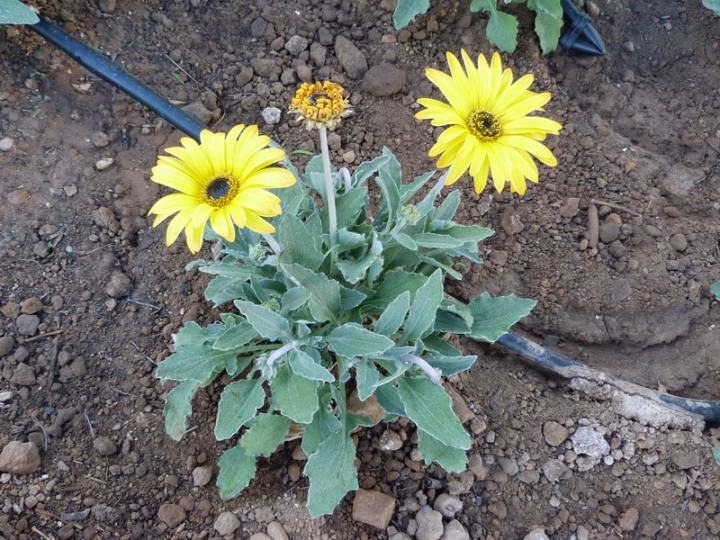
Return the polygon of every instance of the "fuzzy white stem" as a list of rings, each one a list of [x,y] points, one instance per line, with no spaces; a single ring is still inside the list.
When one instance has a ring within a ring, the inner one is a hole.
[[[269,355],[267,359],[267,365],[272,366],[276,360],[277,360],[286,353],[295,348],[300,342],[294,340],[284,345]]]
[[[342,167],[338,172],[340,176],[344,179],[344,188],[346,193],[351,190],[352,186],[352,182],[349,170],[345,167]]]
[[[327,129],[325,125],[321,125],[319,129],[320,135],[321,148],[326,194],[326,202],[328,209],[329,231],[330,240],[331,258],[335,262],[337,254],[334,248],[337,242],[337,222],[334,184],[331,172],[330,158],[327,135]]]
[[[262,235],[265,240],[276,255],[280,253],[281,252],[281,248],[279,244],[270,233],[263,233]]]
[[[410,354],[408,354],[401,357],[400,356],[401,360],[418,366],[427,374],[429,379],[436,384],[441,385],[441,379],[438,371],[425,361],[425,360],[418,356]]]

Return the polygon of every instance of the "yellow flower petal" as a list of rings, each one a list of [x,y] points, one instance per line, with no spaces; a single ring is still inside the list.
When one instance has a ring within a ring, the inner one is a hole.
[[[262,218],[251,212],[246,212],[246,227],[260,234],[270,234],[275,232],[275,227],[268,222]]]

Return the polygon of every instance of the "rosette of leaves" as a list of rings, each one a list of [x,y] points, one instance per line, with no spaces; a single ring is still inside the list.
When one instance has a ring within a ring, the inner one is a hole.
[[[388,419],[405,415],[417,425],[419,449],[427,463],[435,461],[449,471],[464,471],[470,438],[451,408],[451,399],[439,382],[440,378],[468,370],[477,358],[452,347],[444,338],[449,331],[492,343],[530,310],[535,302],[511,296],[496,298],[483,294],[466,305],[444,294],[444,276],[461,279],[457,263],[463,259],[479,262],[478,243],[492,234],[491,229],[452,221],[461,199],[458,191],[453,191],[438,205],[434,204],[442,186],[438,184],[414,205],[410,202],[433,175],[426,173],[404,186],[399,162],[387,148],[380,157],[360,165],[350,179],[337,188],[337,258],[330,257],[328,213],[315,202],[314,194],[325,197],[321,158],[313,157],[296,186],[283,190],[283,215],[276,222],[280,253],[271,253],[257,234],[241,229],[234,243],[224,245],[220,261],[189,264],[215,276],[206,289],[206,298],[224,310],[219,321],[204,327],[190,321],[174,336],[175,352],[158,365],[157,377],[181,382],[168,393],[164,411],[167,431],[177,441],[185,434],[195,392],[224,374],[229,382],[221,392],[214,431],[217,440],[235,443],[221,456],[217,485],[224,500],[236,496],[255,476],[257,457],[270,455],[288,436],[292,424],[302,426],[302,448],[309,458],[303,473],[309,478],[308,508],[312,516],[330,513],[348,491],[358,489],[352,431],[375,424],[370,418],[348,411],[347,395],[355,391],[360,401],[376,400]],[[367,183],[373,178],[380,196],[372,202]]]
[[[503,0],[501,4],[508,4],[513,3],[524,4],[535,13],[535,19],[534,30],[539,39],[543,54],[547,54],[557,49],[563,22],[563,11],[559,0]],[[486,30],[486,38],[501,51],[513,53],[517,45],[518,25],[517,17],[498,8],[499,0],[472,0],[470,6],[470,12],[485,12],[489,14]],[[430,0],[399,0],[392,16],[396,30],[405,27],[418,15],[426,13],[430,6]]]

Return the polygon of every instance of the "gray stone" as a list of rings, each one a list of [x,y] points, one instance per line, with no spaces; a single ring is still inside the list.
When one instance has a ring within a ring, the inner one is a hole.
[[[35,314],[44,310],[44,306],[41,300],[36,297],[32,297],[23,301],[20,305],[21,309],[21,313],[28,314]]]
[[[498,462],[502,469],[504,473],[505,473],[509,476],[513,476],[518,473],[519,468],[516,460],[504,457],[498,458]]]
[[[254,533],[247,539],[250,540],[272,540],[271,537],[266,534],[261,532],[256,532],[258,533]]]
[[[638,522],[639,516],[639,512],[637,508],[631,507],[623,513],[620,517],[618,521],[618,526],[624,531],[633,531],[636,527]]]
[[[569,432],[566,428],[557,422],[553,421],[547,421],[542,428],[542,432],[546,443],[550,446],[555,447],[560,445],[567,439]]]
[[[0,472],[4,472],[19,475],[26,475],[34,473],[40,467],[40,457],[38,449],[34,443],[30,442],[10,441],[2,450],[0,454]]]
[[[4,152],[8,152],[9,151],[13,148],[14,144],[14,139],[13,139],[9,137],[3,137],[0,141],[0,151]]]
[[[327,52],[327,48],[319,43],[314,41],[310,46],[310,57],[318,68],[324,66],[326,60]]]
[[[469,457],[468,466],[469,470],[473,473],[478,480],[486,480],[488,472],[483,462],[482,457],[478,454],[474,454]]]
[[[542,465],[542,472],[550,483],[554,483],[560,480],[568,479],[572,474],[569,468],[564,463],[557,459],[551,459]]]
[[[102,171],[106,170],[110,168],[114,162],[114,159],[110,157],[106,157],[100,159],[96,161],[95,166],[95,167],[98,171]]]
[[[244,66],[236,76],[235,74],[235,82],[237,87],[241,88],[251,81],[254,75],[254,70],[249,66]]]
[[[444,493],[438,496],[435,500],[433,506],[434,510],[438,511],[446,518],[452,518],[463,509],[463,503],[458,497],[450,495]]]
[[[174,528],[184,522],[187,516],[185,509],[178,504],[168,504],[170,503],[161,505],[158,511],[158,517],[160,521],[166,524],[169,528]]]
[[[387,528],[392,518],[394,511],[396,502],[394,498],[381,492],[359,489],[356,493],[353,503],[352,516],[354,520],[370,525],[378,529],[383,530]]]
[[[281,83],[285,86],[290,86],[296,84],[297,81],[295,69],[288,68],[283,70],[280,79]]]
[[[700,456],[695,452],[678,451],[674,453],[671,457],[672,462],[674,463],[676,467],[682,470],[685,470],[700,466]]]
[[[507,516],[507,508],[505,503],[501,501],[496,501],[488,504],[488,511],[496,516],[500,519],[505,519]]]
[[[15,339],[11,336],[2,336],[0,339],[0,357],[5,356],[11,352],[15,344]]]
[[[110,278],[104,289],[107,295],[113,298],[118,298],[129,294],[132,284],[131,279],[120,270],[113,270],[110,276]]]
[[[224,511],[216,519],[212,527],[222,536],[233,534],[240,526],[240,520],[235,515],[235,514],[229,511]]]
[[[676,204],[681,203],[686,200],[694,189],[696,184],[702,180],[706,175],[702,169],[691,169],[677,162],[670,168],[665,176],[660,179],[660,185],[661,191],[669,196],[671,203]]]
[[[181,108],[184,112],[197,120],[204,125],[209,125],[212,121],[214,116],[212,111],[209,110],[200,100],[196,100]]]
[[[521,220],[519,215],[512,210],[512,208],[508,208],[502,213],[500,223],[502,228],[505,233],[509,235],[513,235],[519,233],[524,229],[524,225]]]
[[[687,248],[688,244],[686,237],[681,233],[677,233],[670,238],[670,244],[676,251],[680,252],[684,252]]]
[[[117,451],[117,446],[113,440],[106,436],[99,436],[93,440],[93,446],[98,453],[102,456],[107,457],[114,455]]]
[[[458,520],[454,519],[445,526],[443,535],[439,540],[471,540],[468,532],[462,524]]]
[[[572,434],[571,439],[573,446],[573,451],[579,455],[586,455],[595,459],[600,459],[609,452],[610,447],[602,434],[591,427],[587,426],[580,427]]]
[[[567,199],[566,203],[560,208],[559,213],[561,217],[568,219],[575,217],[579,210],[579,205],[580,199],[573,197]]]
[[[284,527],[279,521],[273,521],[268,524],[267,531],[268,536],[273,540],[289,540],[288,535]]]
[[[192,473],[194,486],[198,487],[202,487],[208,485],[212,479],[213,473],[213,466],[198,466],[193,469]]]
[[[300,36],[294,35],[288,39],[284,46],[287,51],[294,56],[297,56],[308,48],[308,40],[305,38]]]
[[[529,469],[531,470],[526,470],[519,473],[516,478],[521,482],[528,485],[533,485],[538,483],[540,479],[540,474],[538,470],[534,469]]]
[[[20,386],[34,386],[37,381],[32,367],[26,364],[21,362],[14,368],[12,378],[11,376],[10,382]]]
[[[368,65],[365,55],[348,39],[343,36],[337,36],[335,40],[335,53],[339,62],[349,77],[353,79],[360,79],[368,70]]]
[[[442,537],[444,530],[441,513],[430,508],[429,506],[425,505],[418,512],[415,517],[418,527],[415,536],[416,540],[438,540]]]
[[[92,216],[95,224],[102,229],[105,229],[113,233],[119,232],[120,226],[119,222],[116,218],[114,213],[110,208],[102,206],[93,211]]]
[[[401,91],[407,80],[406,73],[402,70],[397,68],[391,64],[385,63],[381,63],[370,68],[365,74],[362,81],[361,89],[375,96],[380,97],[390,96]]]
[[[620,235],[621,225],[615,222],[609,222],[605,223],[599,227],[599,237],[602,242],[608,245],[618,239]]]
[[[261,113],[264,120],[267,124],[276,124],[280,122],[281,116],[281,110],[276,107],[266,107]]]
[[[36,334],[40,321],[38,315],[22,314],[16,319],[16,325],[17,331],[20,335],[27,336],[33,336]]]
[[[536,528],[529,533],[523,537],[523,540],[549,540],[549,538],[545,532],[543,528]]]
[[[271,58],[252,58],[250,62],[255,74],[261,77],[268,78],[274,75],[279,76],[282,70],[280,63],[276,60]]]

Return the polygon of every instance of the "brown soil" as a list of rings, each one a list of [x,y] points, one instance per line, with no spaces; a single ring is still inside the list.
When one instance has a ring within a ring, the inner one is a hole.
[[[33,440],[41,449],[41,466],[31,475],[0,474],[0,538],[215,538],[214,522],[223,511],[233,511],[242,525],[229,537],[248,538],[278,520],[293,539],[326,538],[427,538],[419,510],[445,492],[464,504],[455,517],[471,538],[520,538],[541,527],[550,538],[718,538],[717,495],[720,479],[710,448],[720,445],[718,431],[653,425],[627,418],[599,390],[590,396],[491,347],[466,346],[481,356],[474,369],[451,382],[468,404],[466,424],[474,436],[472,472],[453,479],[435,466],[421,467],[415,458],[411,424],[380,425],[359,435],[360,486],[389,493],[397,502],[391,527],[382,531],[351,519],[353,495],[347,497],[332,516],[312,521],[303,507],[307,486],[291,443],[260,465],[257,480],[237,500],[221,502],[213,483],[195,486],[192,471],[214,464],[227,444],[214,441],[211,427],[220,387],[205,388],[196,401],[192,432],[179,444],[165,435],[161,408],[170,386],[154,379],[155,364],[167,355],[172,335],[187,320],[213,321],[217,314],[202,298],[207,279],[183,266],[192,259],[182,242],[168,248],[144,216],[161,191],[147,179],[158,152],[182,135],[24,28],[0,28],[0,139],[12,138],[12,146],[1,152],[0,303],[0,392],[0,443]],[[465,281],[448,285],[455,294],[469,299],[483,290],[538,299],[538,306],[521,326],[538,340],[617,377],[684,396],[711,399],[720,395],[720,310],[707,288],[720,278],[720,50],[719,20],[699,2],[601,2],[594,22],[609,50],[603,58],[576,57],[559,52],[543,58],[521,9],[522,37],[516,53],[503,58],[518,73],[535,72],[535,89],[553,92],[546,115],[564,123],[563,134],[550,142],[559,161],[523,199],[493,192],[475,195],[467,178],[459,182],[464,198],[459,220],[492,227],[497,233],[481,247],[486,264],[467,268]],[[316,148],[284,114],[279,125],[266,125],[260,113],[268,105],[285,110],[305,65],[319,78],[332,78],[348,87],[356,114],[342,125],[332,142],[337,164],[345,158],[351,167],[389,147],[404,165],[407,180],[434,167],[424,151],[433,143],[433,127],[414,120],[414,100],[434,92],[422,72],[427,65],[445,69],[444,51],[493,52],[484,38],[485,17],[468,13],[468,2],[435,2],[431,11],[402,32],[392,29],[392,1],[187,1],[38,1],[42,14],[106,54],[133,75],[180,105],[192,103],[222,130],[237,123],[255,123],[289,150]],[[398,93],[382,98],[361,90],[361,81],[346,76],[331,45],[336,35],[346,36],[360,48],[371,67],[386,61],[405,71],[408,81]],[[590,428],[608,443],[596,460],[581,453],[571,437]],[[295,34],[326,48],[324,64],[318,51],[292,56],[283,46]],[[587,245],[590,205],[599,210],[600,241],[595,250]],[[387,428],[405,440],[401,450],[383,453],[377,440]],[[275,59],[268,74],[247,71],[253,58]],[[568,467],[555,479],[547,464]],[[95,165],[107,157],[114,161],[105,171]],[[444,519],[446,540],[455,537]],[[36,330],[27,316],[40,317]]]

